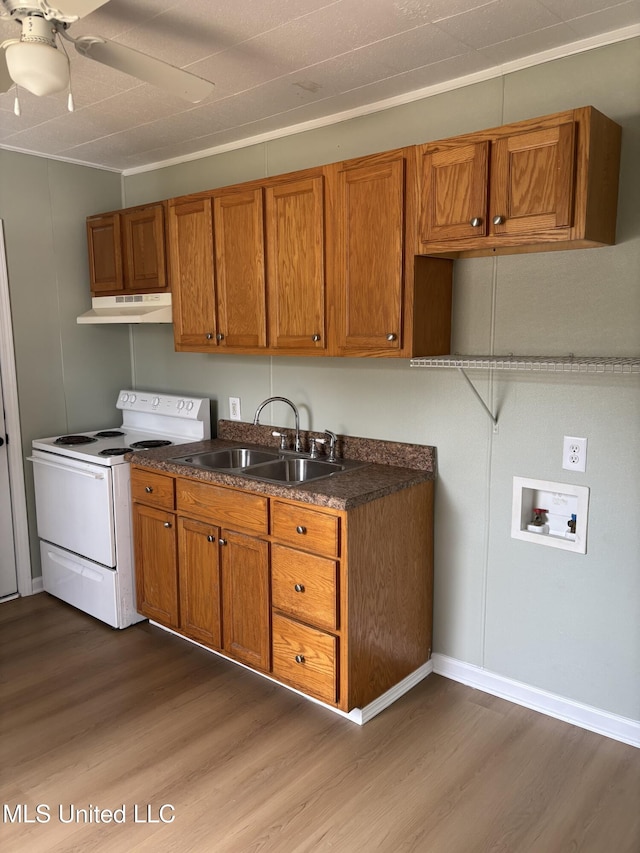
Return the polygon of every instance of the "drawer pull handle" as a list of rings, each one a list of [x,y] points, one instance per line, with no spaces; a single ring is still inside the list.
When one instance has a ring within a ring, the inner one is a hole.
[[[168,522],[164,522],[164,527],[166,528],[170,528],[172,527],[172,523],[167,521]]]
[[[299,525],[296,528],[296,532],[299,534],[303,535],[306,534],[306,527]]]
[[[207,537],[207,541],[209,542],[213,542],[215,541],[215,537],[212,535],[208,535]]]
[[[220,538],[218,541],[221,546],[225,546],[227,544],[227,540],[223,538]]]
[[[145,492],[150,494],[151,493],[153,492],[153,487],[149,486],[146,486],[145,488]]]
[[[299,593],[301,593],[305,592],[305,588],[303,584],[296,583],[294,586],[294,590]]]
[[[305,663],[305,657],[302,655],[299,654],[295,656],[295,659],[296,663],[301,664]]]

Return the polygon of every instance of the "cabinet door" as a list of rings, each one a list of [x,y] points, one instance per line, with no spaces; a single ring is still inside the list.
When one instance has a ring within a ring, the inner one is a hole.
[[[178,522],[179,587],[180,593],[180,628],[188,636],[203,644],[221,649],[221,606],[218,549],[219,529],[209,524],[181,517]]]
[[[422,242],[443,241],[486,236],[487,232],[488,155],[489,145],[486,141],[434,151],[427,146],[423,147],[421,214],[420,230]]]
[[[166,272],[164,222],[164,207],[160,204],[124,211],[121,215],[122,221],[124,254],[124,285],[126,290],[133,292],[156,291],[167,289],[168,283]]]
[[[490,229],[495,236],[539,233],[572,225],[575,145],[575,124],[571,121],[554,127],[513,135],[496,140],[492,146],[490,206]]]
[[[325,314],[324,209],[324,177],[320,175],[306,179],[286,182],[266,189],[266,209],[268,305],[269,309],[269,346],[283,350],[326,350]]]
[[[222,347],[248,349],[266,346],[266,311],[262,188],[251,191],[228,193],[214,198],[214,216],[218,295],[218,342]]]
[[[223,597],[223,647],[226,652],[249,666],[265,671],[270,670],[270,604],[268,546],[266,541],[234,532],[223,530],[221,536],[221,570]]]
[[[338,171],[338,221],[336,278],[339,284],[338,349],[350,354],[368,354],[371,350],[384,351],[401,349],[402,343],[404,192],[405,158],[399,157],[386,161],[373,158],[371,162]]]
[[[100,216],[93,216],[88,218],[86,223],[89,260],[90,288],[92,293],[97,294],[117,291],[121,291],[124,286],[122,262],[121,243],[120,217],[117,212]]]
[[[186,349],[205,351],[216,347],[215,293],[212,210],[211,198],[204,198],[170,202],[168,217],[169,253],[171,269],[174,337],[177,350]]]
[[[175,514],[140,504],[133,504],[133,527],[136,577],[137,608],[140,613],[166,626],[174,628],[179,628],[178,580],[175,520]]]

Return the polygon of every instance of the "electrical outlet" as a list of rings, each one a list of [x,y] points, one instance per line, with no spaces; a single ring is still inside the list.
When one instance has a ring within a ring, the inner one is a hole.
[[[241,419],[241,401],[239,397],[229,397],[229,415],[231,420],[240,421]]]
[[[587,438],[583,438],[570,436],[564,436],[562,469],[584,472],[586,471]]]

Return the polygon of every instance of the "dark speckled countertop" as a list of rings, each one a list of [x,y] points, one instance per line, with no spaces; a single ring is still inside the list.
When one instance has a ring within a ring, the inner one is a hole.
[[[352,470],[304,484],[290,486],[263,482],[235,474],[198,469],[170,461],[172,457],[189,455],[235,446],[260,446],[278,449],[279,439],[271,435],[274,430],[286,432],[292,440],[293,429],[225,420],[219,420],[217,438],[194,443],[136,452],[127,457],[133,463],[176,475],[187,476],[204,481],[246,489],[255,493],[291,499],[341,510],[349,509],[419,483],[437,478],[436,448],[431,446],[392,442],[349,436],[338,436],[336,451],[337,458],[364,463]],[[324,433],[301,431],[303,451],[308,451],[310,437],[322,438]]]

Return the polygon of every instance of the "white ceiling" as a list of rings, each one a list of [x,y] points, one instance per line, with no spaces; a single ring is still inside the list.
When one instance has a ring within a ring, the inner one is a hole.
[[[336,114],[373,109],[375,104],[471,75],[484,74],[546,51],[569,52],[607,34],[602,41],[640,33],[640,0],[360,0],[113,0],[70,27],[70,35],[98,34],[186,69],[215,83],[214,93],[198,105],[191,104],[79,55],[69,44],[75,113],[66,112],[66,93],[41,98],[21,91],[21,117],[14,116],[14,89],[0,96],[0,146],[126,171],[215,149],[310,122],[324,122]],[[20,35],[16,23],[1,20],[0,41]]]

